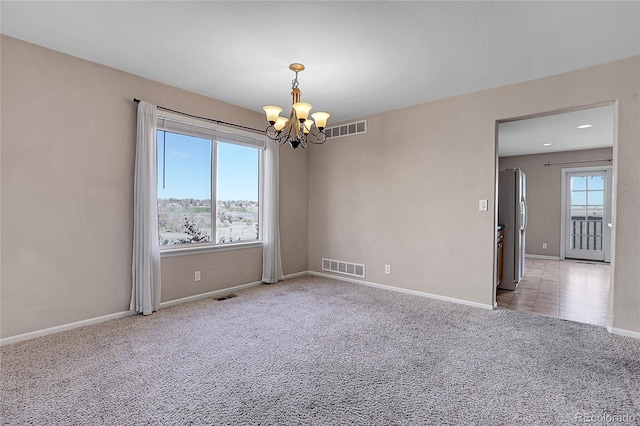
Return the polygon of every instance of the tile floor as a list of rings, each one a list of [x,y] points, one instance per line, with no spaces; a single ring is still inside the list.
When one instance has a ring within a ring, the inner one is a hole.
[[[561,261],[527,258],[523,280],[515,291],[497,289],[496,297],[498,306],[504,308],[535,313],[543,315],[602,326],[607,326],[609,293],[610,265],[606,263],[568,260]]]

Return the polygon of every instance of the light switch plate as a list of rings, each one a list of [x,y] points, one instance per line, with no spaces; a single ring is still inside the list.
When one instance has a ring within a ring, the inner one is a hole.
[[[488,209],[488,200],[479,200],[479,211],[487,211]]]

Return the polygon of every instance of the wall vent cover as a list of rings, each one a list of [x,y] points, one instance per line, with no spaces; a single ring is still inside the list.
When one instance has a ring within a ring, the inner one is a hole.
[[[323,258],[322,261],[322,270],[334,272],[346,275],[354,276],[362,278],[366,277],[365,276],[365,265],[352,263],[341,261]]]
[[[215,298],[215,300],[220,301],[226,300],[232,298],[237,297],[237,294],[233,293],[228,293],[230,294],[223,295]]]
[[[366,120],[356,122],[348,123],[332,127],[325,128],[325,134],[327,139],[348,136],[356,134],[366,133],[367,128],[367,124]]]

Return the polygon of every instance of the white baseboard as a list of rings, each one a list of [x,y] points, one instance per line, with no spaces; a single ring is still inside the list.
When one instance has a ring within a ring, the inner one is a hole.
[[[0,339],[0,346],[30,339],[56,333],[77,328],[110,320],[122,318],[136,314],[135,311],[124,311],[75,322],[40,330]]]
[[[210,297],[220,296],[236,291],[257,286],[263,283],[260,281],[239,285],[223,289],[211,291],[209,292],[173,300],[160,303],[160,308],[164,308],[175,305],[188,302]]]
[[[528,258],[542,259],[551,260],[560,260],[560,257],[558,256],[536,255],[538,254],[525,254],[525,257]]]
[[[491,305],[468,301],[460,299],[396,287],[324,273],[313,271],[304,271],[283,276],[283,280],[294,278],[306,275],[313,275],[372,287],[439,300],[485,309],[497,309],[497,304]],[[115,319],[122,318],[137,314],[133,311],[123,311],[120,312],[66,324],[0,339],[0,346],[60,332]],[[163,308],[204,298],[223,295],[227,293],[261,285],[261,281],[250,283],[178,299],[161,303],[159,308]],[[613,334],[640,339],[640,332],[617,328],[607,326],[607,330]]]
[[[136,315],[136,311],[125,311],[75,322],[40,330],[0,339],[0,346],[30,339],[56,333],[81,327],[102,322],[125,317],[132,315]],[[235,291],[261,285],[263,282],[254,282],[223,289],[161,303],[159,308],[164,308],[178,304],[214,296],[220,296]]]
[[[282,280],[287,280],[289,279],[307,275],[309,275],[309,271],[301,271],[301,272],[285,275],[282,278]]]
[[[639,332],[623,329],[607,326],[607,330],[611,333],[614,334],[633,338],[638,339],[640,339],[640,332]]]
[[[361,280],[313,271],[309,271],[309,274],[322,277],[329,278],[352,283],[388,290],[433,299],[451,302],[464,305],[485,309],[493,310],[494,308],[493,304],[485,304],[439,295],[401,288]]]

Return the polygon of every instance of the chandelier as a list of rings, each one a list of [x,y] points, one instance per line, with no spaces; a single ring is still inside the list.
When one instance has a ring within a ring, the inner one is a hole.
[[[305,66],[299,63],[294,63],[289,65],[289,69],[295,72],[295,77],[292,81],[292,108],[289,118],[279,116],[282,108],[270,105],[263,107],[269,124],[266,130],[266,135],[281,146],[288,142],[294,150],[298,147],[307,148],[308,143],[321,144],[325,142],[326,138],[324,131],[328,119],[331,114],[324,112],[316,112],[310,115],[314,120],[308,118],[312,105],[308,103],[300,101],[301,92],[299,88],[298,77],[298,73],[304,70]]]

